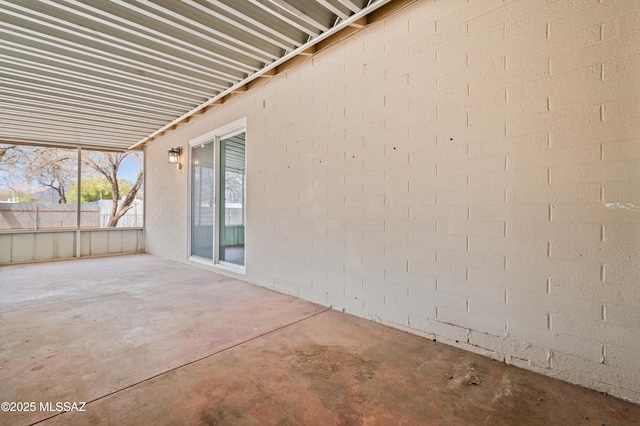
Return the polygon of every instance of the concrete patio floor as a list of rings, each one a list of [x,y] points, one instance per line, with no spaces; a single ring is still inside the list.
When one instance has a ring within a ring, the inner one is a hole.
[[[0,401],[36,403],[24,412],[0,412],[1,425],[91,425],[96,424],[129,425],[163,424],[296,425],[480,424],[527,425],[609,425],[640,424],[640,406],[517,368],[394,329],[194,267],[148,255],[127,256],[1,267],[0,277]],[[85,403],[84,411],[58,412],[55,402]]]

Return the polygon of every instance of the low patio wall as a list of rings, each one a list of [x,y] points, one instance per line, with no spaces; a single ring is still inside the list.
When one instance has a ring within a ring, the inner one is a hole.
[[[68,259],[76,256],[76,230],[57,230],[55,231],[19,231],[0,233],[0,265],[16,263]],[[131,229],[111,229],[81,230],[80,249],[80,257],[88,257],[106,255],[144,252],[143,228],[133,228]]]

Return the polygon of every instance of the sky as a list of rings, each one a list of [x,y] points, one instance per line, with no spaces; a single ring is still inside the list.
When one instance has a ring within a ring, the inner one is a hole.
[[[121,165],[118,175],[122,178],[127,180],[131,182],[135,182],[139,165],[135,163],[138,163],[129,158],[126,158]]]

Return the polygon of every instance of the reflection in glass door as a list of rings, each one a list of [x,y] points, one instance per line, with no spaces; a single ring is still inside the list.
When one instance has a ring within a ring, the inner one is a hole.
[[[220,140],[219,147],[219,165],[217,177],[219,184],[218,239],[218,261],[244,266],[245,262],[245,251],[244,247],[245,235],[244,211],[245,201],[245,133],[243,132]]]
[[[191,162],[191,255],[210,260],[213,260],[214,210],[214,143],[208,143],[192,147]]]

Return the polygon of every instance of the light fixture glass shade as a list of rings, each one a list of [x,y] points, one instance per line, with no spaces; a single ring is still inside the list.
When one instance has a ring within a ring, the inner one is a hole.
[[[168,160],[169,164],[179,164],[179,160],[180,152],[181,151],[180,147],[176,147],[178,148],[171,148],[168,152]]]

